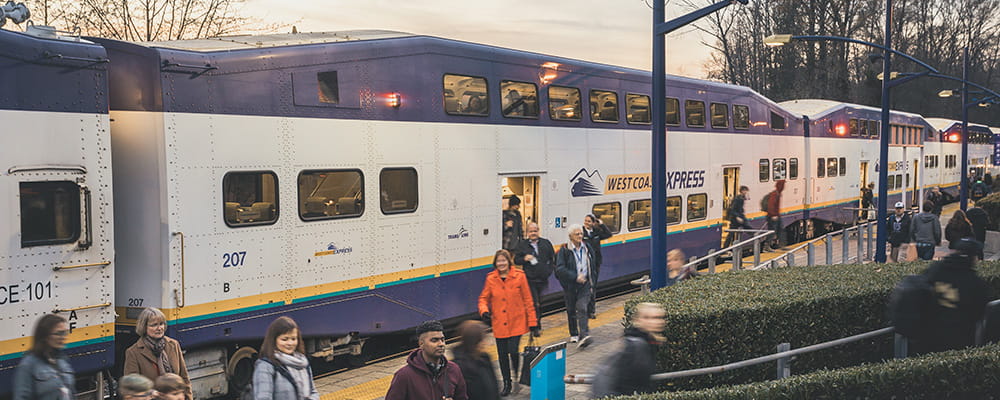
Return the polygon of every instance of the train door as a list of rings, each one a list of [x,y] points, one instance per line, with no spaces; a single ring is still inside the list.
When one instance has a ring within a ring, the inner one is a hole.
[[[723,167],[723,186],[722,190],[723,208],[723,220],[722,225],[723,229],[721,237],[722,243],[726,242],[727,230],[729,227],[729,223],[728,218],[726,218],[733,199],[738,193],[739,183],[739,173],[740,167]]]
[[[523,236],[526,226],[530,223],[538,221],[540,216],[539,185],[541,176],[523,176],[511,177],[501,177],[503,229],[502,241],[501,246],[506,249],[513,247]],[[514,203],[518,203],[519,222],[515,213],[511,212]]]

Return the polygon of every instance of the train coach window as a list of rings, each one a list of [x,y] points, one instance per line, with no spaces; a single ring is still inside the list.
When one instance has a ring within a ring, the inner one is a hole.
[[[794,180],[798,178],[798,171],[799,167],[797,158],[790,158],[789,161],[788,173],[789,179]]]
[[[651,121],[650,106],[650,97],[645,95],[635,94],[627,94],[627,122],[631,124],[649,124]]]
[[[489,99],[486,79],[481,77],[465,76],[461,75],[445,74],[443,77],[443,93],[445,110],[447,114],[456,115],[485,116],[489,115]]]
[[[326,170],[302,171],[298,177],[298,189],[299,215],[302,220],[308,221],[362,216],[364,209],[364,191],[363,176],[360,170]]]
[[[79,238],[81,230],[80,221],[81,221],[80,188],[76,183],[68,181],[51,181],[47,182],[20,182],[19,187],[21,231],[21,247],[62,244],[75,242]]]
[[[786,129],[787,125],[785,118],[776,113],[772,111],[770,114],[771,118],[771,129],[776,130],[782,130]]]
[[[842,176],[846,176],[846,170],[847,166],[846,159],[845,157],[841,157],[840,159],[839,157],[839,175]]]
[[[618,96],[616,92],[599,90],[591,90],[589,99],[591,118],[592,122],[610,122],[615,123],[619,121],[618,102]]]
[[[849,120],[849,130],[850,136],[855,137],[859,137],[859,133],[858,120],[853,118]]]
[[[582,117],[581,95],[580,90],[576,88],[556,86],[552,85],[548,89],[550,118],[554,120],[575,121],[580,121]]]
[[[868,123],[868,129],[870,137],[875,138],[879,138],[879,121],[875,120],[869,120]]]
[[[760,182],[765,182],[769,181],[771,171],[770,170],[770,161],[767,159],[759,159],[759,178]]]
[[[728,128],[729,124],[729,113],[728,104],[720,103],[710,103],[711,119],[711,123],[713,128]]]
[[[773,180],[777,181],[781,179],[786,179],[787,173],[787,164],[786,159],[773,159]]]
[[[642,229],[648,229],[651,224],[651,199],[645,199],[643,200],[633,200],[628,203],[628,226],[630,231],[634,231]]]
[[[223,186],[224,218],[226,224],[231,227],[274,224],[278,218],[279,213],[278,202],[278,180],[274,172],[268,171],[257,171],[253,172],[228,172],[223,178]]]
[[[825,175],[826,169],[825,159],[823,158],[818,158],[817,161],[817,177],[821,178],[826,176]]]
[[[318,96],[320,102],[325,103],[337,104],[340,102],[339,93],[339,88],[337,71],[317,72],[318,88]]]
[[[686,125],[689,127],[705,127],[705,104],[703,101],[691,100],[686,100],[685,105]]]
[[[666,110],[665,121],[666,125],[676,126],[680,126],[680,106],[679,99],[673,98],[666,98]]]
[[[621,226],[621,206],[619,202],[610,202],[606,203],[600,203],[592,205],[592,214],[607,226],[612,233],[619,233]]]
[[[383,214],[409,213],[416,211],[418,204],[418,177],[415,168],[384,168],[380,174],[380,187],[381,209]]]
[[[667,206],[666,213],[666,219],[668,225],[672,224],[676,224],[680,222],[681,218],[682,210],[682,204],[680,196],[671,196],[666,199]]]
[[[838,170],[839,172],[838,163],[838,159],[831,157],[827,159],[827,177],[834,177],[838,176]]]
[[[687,203],[688,210],[687,213],[687,220],[688,222],[706,219],[708,203],[707,198],[707,194],[701,193],[703,194],[696,194],[688,196]]]
[[[749,129],[750,123],[750,118],[749,107],[745,105],[733,105],[733,125],[735,129]]]
[[[869,137],[869,133],[867,121],[865,120],[859,120],[859,124],[860,136],[863,137]]]
[[[502,116],[510,118],[528,118],[537,119],[539,114],[538,98],[536,85],[532,83],[520,82],[505,80],[500,82],[500,89],[502,105]]]

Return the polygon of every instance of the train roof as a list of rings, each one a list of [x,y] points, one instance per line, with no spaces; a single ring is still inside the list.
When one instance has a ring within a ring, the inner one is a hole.
[[[960,128],[961,124],[961,121],[943,118],[925,118],[932,127],[942,132],[954,128]],[[1000,133],[1000,129],[987,127],[987,126],[970,122],[968,125],[970,129],[981,131],[992,131],[992,133]]]
[[[793,112],[807,116],[811,119],[816,120],[838,111],[846,108],[867,110],[881,113],[881,109],[869,106],[821,99],[799,99],[777,103],[781,106]],[[921,115],[912,113],[895,110],[890,110],[895,115],[919,118],[923,118]]]
[[[201,39],[139,42],[135,43],[143,46],[202,52],[224,51],[268,48],[301,45],[334,43],[349,41],[360,41],[407,37],[415,36],[410,33],[396,31],[371,29],[369,30],[357,30],[322,32],[296,33],[256,35],[235,35]]]

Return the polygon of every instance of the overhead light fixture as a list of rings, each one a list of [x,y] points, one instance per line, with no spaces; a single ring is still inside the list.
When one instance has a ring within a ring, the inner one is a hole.
[[[765,46],[772,47],[779,47],[789,43],[792,39],[793,35],[789,34],[775,34],[764,38],[763,42]]]
[[[940,97],[945,98],[953,97],[955,95],[954,90],[943,90],[938,93],[939,98]]]

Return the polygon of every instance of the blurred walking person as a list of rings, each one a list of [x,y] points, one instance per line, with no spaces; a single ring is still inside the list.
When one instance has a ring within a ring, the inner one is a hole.
[[[53,314],[47,314],[40,318],[35,326],[32,341],[32,346],[16,368],[13,384],[13,400],[66,400],[75,399],[75,384],[74,371],[67,358],[63,353],[70,330],[66,318]]]
[[[775,189],[768,194],[764,202],[766,206],[765,210],[767,219],[767,225],[768,229],[775,232],[774,248],[780,248],[786,245],[785,233],[781,219],[781,196],[787,182],[783,179],[780,179],[775,182]]]
[[[140,337],[134,344],[125,351],[124,374],[138,373],[153,381],[159,376],[169,373],[175,373],[181,377],[190,388],[190,381],[181,346],[179,342],[165,335],[167,326],[165,316],[159,309],[150,307],[143,310],[137,319],[136,332]],[[189,388],[186,396],[188,400],[192,400],[192,394]]]
[[[141,374],[134,373],[123,376],[118,383],[118,392],[121,400],[150,400],[153,396],[154,383],[150,380]]]
[[[466,384],[467,393],[470,399],[481,400],[500,400],[500,391],[498,381],[489,355],[483,351],[483,342],[485,338],[487,326],[480,321],[471,320],[461,323],[457,332],[462,341],[452,349],[453,362],[459,366]]]
[[[502,396],[506,396],[520,388],[511,378],[518,376],[519,364],[519,348],[521,336],[531,331],[537,337],[539,330],[534,304],[528,282],[523,272],[515,268],[511,254],[505,250],[497,250],[493,260],[494,269],[487,276],[478,301],[478,310],[484,321],[492,324],[503,383]]]
[[[656,389],[650,377],[655,373],[657,348],[664,340],[662,333],[665,327],[665,311],[659,303],[639,303],[631,320],[631,327],[625,329],[624,338],[625,345],[620,352],[613,354],[603,361],[592,386],[592,398],[596,399],[611,396],[650,393]]]
[[[740,186],[739,193],[733,199],[727,212],[727,218],[729,222],[728,229],[732,230],[741,229],[751,229],[749,224],[745,215],[745,202],[748,198],[749,188],[746,186]],[[724,243],[722,247],[726,248],[737,242],[735,239],[741,236],[741,232],[728,232]]]
[[[564,290],[564,296],[568,318],[569,332],[571,336],[570,343],[577,343],[578,348],[585,348],[591,344],[592,340],[589,334],[588,305],[593,292],[592,288],[594,283],[592,267],[595,263],[593,251],[583,239],[583,228],[577,224],[569,226],[568,233],[569,242],[560,248],[556,257],[556,276]]]
[[[668,278],[665,286],[670,286],[680,281],[699,276],[694,265],[685,268],[685,255],[681,249],[671,249],[667,255],[667,260]]]
[[[184,400],[186,392],[190,389],[188,386],[179,375],[172,373],[168,373],[157,378],[154,384],[154,388],[156,392],[156,400]]]
[[[308,359],[304,354],[304,343],[302,339],[301,332],[293,319],[282,315],[272,322],[267,329],[261,348],[260,357],[254,365],[253,380],[253,392],[255,400],[319,400],[319,394],[315,387],[312,370]]]

